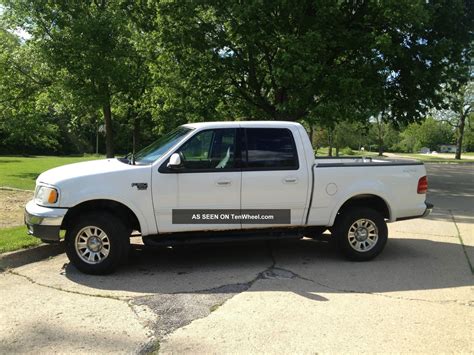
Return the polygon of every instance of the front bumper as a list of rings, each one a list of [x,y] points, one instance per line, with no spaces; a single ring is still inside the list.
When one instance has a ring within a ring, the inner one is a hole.
[[[63,220],[68,210],[64,208],[55,208],[43,207],[36,204],[33,199],[26,204],[24,219],[28,229],[28,234],[32,235],[46,241],[59,241],[60,237],[59,236],[60,228]]]

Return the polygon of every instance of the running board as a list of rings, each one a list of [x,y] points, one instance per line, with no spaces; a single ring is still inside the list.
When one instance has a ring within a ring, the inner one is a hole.
[[[264,231],[266,230],[238,231],[208,232],[190,232],[144,236],[143,239],[147,246],[154,246],[158,247],[167,246],[188,245],[197,244],[219,244],[229,242],[267,241],[275,240],[299,239],[303,238],[303,232],[299,229],[284,230],[278,230]]]

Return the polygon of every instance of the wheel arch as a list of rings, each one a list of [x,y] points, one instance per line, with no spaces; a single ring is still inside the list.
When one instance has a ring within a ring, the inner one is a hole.
[[[137,216],[129,207],[118,201],[106,199],[95,199],[82,202],[69,209],[68,210],[62,222],[61,229],[68,229],[74,219],[81,214],[93,211],[106,211],[118,217],[120,220],[125,222],[126,226],[132,230],[137,230],[141,232],[142,228]]]
[[[364,193],[355,195],[345,200],[339,207],[333,215],[331,219],[331,224],[333,224],[337,216],[345,211],[344,210],[353,208],[362,207],[374,209],[382,215],[384,219],[391,220],[392,212],[390,206],[384,198],[378,195],[371,193]]]

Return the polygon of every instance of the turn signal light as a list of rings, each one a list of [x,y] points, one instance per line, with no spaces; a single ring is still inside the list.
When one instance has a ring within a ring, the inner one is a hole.
[[[428,180],[426,176],[424,176],[420,178],[418,182],[417,193],[420,194],[424,194],[427,192],[428,188]]]
[[[55,189],[51,189],[51,190],[48,197],[48,202],[52,204],[56,202],[57,202],[58,194],[56,190]]]

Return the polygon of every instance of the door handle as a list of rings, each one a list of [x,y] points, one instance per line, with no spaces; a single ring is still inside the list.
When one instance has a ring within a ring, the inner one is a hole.
[[[284,183],[297,183],[298,179],[295,177],[286,177],[288,178],[284,178]]]
[[[219,180],[215,183],[219,186],[226,186],[231,185],[231,180]]]

